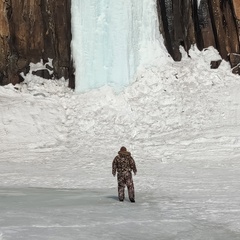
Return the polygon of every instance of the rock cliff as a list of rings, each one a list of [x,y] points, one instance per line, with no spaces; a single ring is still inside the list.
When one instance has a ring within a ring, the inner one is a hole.
[[[0,4],[0,84],[3,85],[9,83],[15,84],[21,81],[22,79],[20,75],[21,72],[26,73],[30,62],[36,63],[43,59],[43,61],[47,62],[49,58],[53,59],[54,77],[58,78],[63,77],[70,79],[69,83],[70,87],[74,87],[73,70],[71,58],[71,51],[70,47],[71,39],[71,13],[70,9],[71,5],[71,0],[52,1],[48,0],[2,0]]]
[[[240,8],[240,2],[237,0],[200,0],[202,1],[194,0],[157,0],[160,25],[160,30],[164,36],[166,48],[176,62],[181,60],[181,54],[178,47],[183,46],[186,51],[188,51],[192,44],[196,44],[200,50],[202,50],[210,46],[214,46],[219,52],[222,58],[230,62],[235,73],[238,73],[239,56],[238,56],[240,49],[239,50]]]

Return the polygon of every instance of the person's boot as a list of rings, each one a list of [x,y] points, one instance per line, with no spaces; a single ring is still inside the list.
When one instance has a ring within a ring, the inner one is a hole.
[[[130,200],[131,202],[135,202],[135,201],[132,197]]]

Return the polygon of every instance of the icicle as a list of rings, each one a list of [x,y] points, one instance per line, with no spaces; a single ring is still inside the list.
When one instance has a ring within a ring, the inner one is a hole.
[[[108,0],[72,0],[72,13],[73,39],[72,43],[73,55],[76,71],[76,92],[83,92],[106,85],[112,86],[117,91],[121,91],[123,87],[132,82],[139,66],[149,61],[156,56],[156,50],[155,45],[158,44],[158,21],[155,0],[120,0],[116,1]]]

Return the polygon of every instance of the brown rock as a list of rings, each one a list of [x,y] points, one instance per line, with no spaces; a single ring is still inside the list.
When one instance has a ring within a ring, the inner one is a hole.
[[[216,61],[211,61],[211,69],[217,69],[220,65],[222,61],[223,60],[218,60]]]
[[[230,53],[229,56],[229,60],[232,68],[236,67],[240,62],[240,54],[232,53]]]
[[[229,60],[228,53],[240,53],[239,41],[240,21],[240,3],[238,0],[228,1],[217,1],[201,0],[199,5],[199,1],[192,1],[188,0],[184,1],[176,0],[157,0],[158,6],[158,12],[160,23],[160,30],[164,37],[166,48],[174,60],[181,60],[181,55],[179,51],[180,44],[184,47],[187,52],[192,44],[196,44],[200,50],[212,46],[218,50],[222,58],[228,61]],[[212,63],[212,66],[216,67],[216,63]]]
[[[234,9],[235,16],[237,20],[240,20],[240,4],[239,0],[232,0]]]
[[[232,69],[232,73],[240,75],[240,66],[238,65]]]
[[[32,71],[32,73],[33,75],[41,77],[45,79],[52,79],[53,78],[53,74],[52,74],[46,69],[42,69],[40,70]]]
[[[4,84],[11,83],[16,84],[22,80],[19,74],[27,69],[30,62],[36,63],[42,59],[44,60],[53,59],[54,75],[58,78],[64,77],[69,80],[69,85],[74,86],[74,81],[73,68],[71,58],[71,10],[71,0],[65,0],[60,1],[38,0],[32,1],[26,0],[7,0],[3,1],[0,1],[0,10],[2,14],[0,14],[0,71],[1,75],[0,80],[0,84]]]
[[[196,43],[195,37],[194,26],[192,17],[193,13],[192,4],[190,0],[180,1],[182,0],[174,0],[174,4],[172,0],[167,1],[161,0],[157,0],[157,6],[160,25],[160,30],[163,35],[165,42],[166,47],[168,51],[172,57],[175,61],[181,61],[181,54],[179,48],[182,45],[187,52],[193,43]]]

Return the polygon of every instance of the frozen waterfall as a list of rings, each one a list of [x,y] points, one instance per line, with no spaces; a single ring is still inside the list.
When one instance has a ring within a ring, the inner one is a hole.
[[[72,46],[73,58],[76,71],[75,73],[76,81],[76,92],[83,92],[106,85],[113,87],[117,92],[122,90],[123,87],[134,81],[134,77],[139,67],[150,63],[153,58],[158,54],[159,42],[158,17],[157,18],[156,0],[100,0],[72,0]]]

